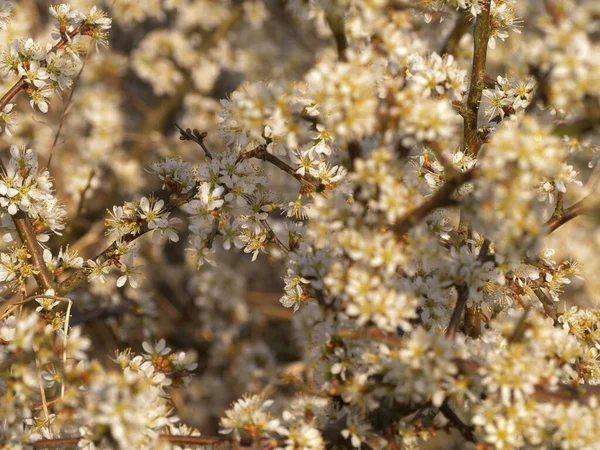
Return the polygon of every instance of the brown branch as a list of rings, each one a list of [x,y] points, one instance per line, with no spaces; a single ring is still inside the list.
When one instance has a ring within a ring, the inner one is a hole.
[[[566,223],[579,216],[591,213],[597,209],[597,205],[591,202],[591,194],[570,207],[562,211],[562,213],[554,214],[553,217],[546,222],[545,226],[548,230],[548,233],[551,233]]]
[[[204,152],[206,157],[211,160],[214,158],[204,143],[204,139],[207,135],[206,131],[201,133],[196,129],[192,130],[188,128],[185,130],[181,128],[178,124],[174,125],[179,129],[181,134],[180,139],[183,140],[190,140],[195,142],[202,148]]]
[[[303,176],[297,173],[295,169],[277,157],[267,152],[265,144],[254,149],[240,154],[237,161],[239,162],[245,159],[249,159],[256,158],[270,163],[292,176],[300,182],[302,186],[309,188],[312,192],[321,192],[316,184],[307,176]]]
[[[26,87],[27,83],[22,79],[18,80],[4,95],[0,100],[0,111],[2,111],[7,104],[22,90]]]
[[[450,339],[454,339],[457,331],[460,325],[460,321],[465,309],[469,294],[469,290],[468,286],[464,285],[457,285],[456,288],[458,293],[458,297],[455,306],[454,310],[451,317],[450,322],[446,331],[446,336]]]
[[[50,167],[55,148],[57,144],[64,122],[73,98],[73,96],[84,69],[88,60],[91,48],[91,42],[86,55],[86,56],[78,73],[74,81],[69,94],[69,97],[64,107],[63,112],[60,119],[59,126],[56,133],[52,146],[50,150],[47,165],[48,170]]]
[[[538,286],[537,288],[533,289],[534,293],[538,298],[542,304],[546,315],[553,319],[556,324],[559,315],[556,308],[555,302],[544,293]]]
[[[485,68],[487,56],[487,51],[490,34],[490,6],[491,0],[484,0],[481,4],[482,11],[477,17],[474,32],[474,51],[471,75],[470,84],[466,105],[464,123],[464,137],[465,149],[467,152],[476,156],[478,154],[481,143],[478,133],[478,115],[483,89],[485,85]]]
[[[440,406],[440,410],[444,416],[448,419],[467,441],[476,443],[477,441],[474,432],[474,427],[469,425],[465,424],[460,418],[450,407],[447,400]]]
[[[334,37],[339,61],[343,62],[347,62],[347,56],[348,42],[345,33],[345,23],[344,18],[339,13],[329,12],[325,14],[325,19]]]
[[[60,447],[73,446],[77,446],[81,438],[59,438],[57,439],[45,439],[34,442],[29,445],[35,448],[47,448]]]
[[[51,289],[56,289],[56,285],[51,274],[48,270],[41,251],[37,241],[36,234],[26,213],[22,211],[18,211],[16,215],[12,216],[13,221],[22,242],[26,246],[34,267],[33,275],[40,289],[44,291]]]
[[[397,223],[391,228],[397,235],[405,235],[411,228],[417,224],[431,212],[436,209],[450,205],[454,202],[451,197],[455,190],[465,183],[475,177],[475,168],[465,172],[461,172],[454,177],[449,177],[445,184],[440,188],[426,201],[397,221]]]
[[[230,440],[219,437],[207,436],[187,436],[165,435],[160,435],[159,438],[160,441],[167,442],[174,444],[195,445],[214,445],[223,442],[227,442]]]
[[[229,440],[218,437],[206,436],[187,436],[165,435],[160,435],[159,440],[163,442],[168,442],[173,444],[194,445],[202,446],[209,445],[213,445],[224,442],[229,442]],[[81,438],[76,437],[74,438],[44,439],[29,444],[35,448],[47,448],[71,446],[77,446]]]
[[[376,327],[372,327],[362,330],[340,329],[336,331],[335,335],[341,338],[373,340],[386,343],[390,345],[397,346],[403,345],[403,339],[399,336],[386,334]]]
[[[261,224],[262,224],[266,231],[270,241],[274,242],[277,247],[286,255],[288,255],[290,251],[288,247],[283,244],[280,239],[276,236],[272,228],[269,223],[265,220],[261,220]]]
[[[399,450],[396,441],[394,429],[393,425],[389,424],[385,427],[385,431],[386,439],[388,443],[390,450]]]

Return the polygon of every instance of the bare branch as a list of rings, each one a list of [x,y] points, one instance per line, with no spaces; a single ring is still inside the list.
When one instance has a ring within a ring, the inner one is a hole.
[[[481,4],[481,12],[477,17],[474,32],[474,51],[470,85],[466,103],[464,122],[464,135],[465,149],[467,152],[476,156],[478,154],[481,143],[478,133],[478,115],[483,89],[485,85],[485,68],[487,56],[487,51],[490,34],[490,16],[491,0],[484,0]]]
[[[570,207],[557,214],[554,214],[552,218],[547,221],[545,225],[548,230],[548,233],[551,233],[566,223],[579,216],[589,214],[599,209],[596,202],[591,202],[591,194]]]
[[[52,146],[50,150],[47,165],[48,170],[50,167],[55,148],[57,144],[66,116],[70,108],[71,103],[77,86],[87,62],[89,57],[90,52],[93,42],[90,42],[86,56],[78,73],[72,85],[69,97],[64,107],[63,112],[60,119],[59,126],[56,133]]]
[[[256,158],[270,163],[297,179],[301,184],[303,186],[308,188],[314,192],[322,192],[313,179],[312,181],[309,176],[303,176],[297,173],[295,169],[277,157],[267,152],[266,146],[262,145],[254,149],[243,153],[238,158],[238,162],[242,160]]]
[[[454,202],[451,197],[455,190],[470,180],[475,177],[475,168],[465,172],[461,172],[454,177],[450,177],[442,187],[437,191],[426,201],[397,221],[397,222],[392,228],[395,233],[399,235],[403,235],[435,209],[450,205]]]
[[[456,287],[458,293],[458,297],[455,306],[454,310],[451,317],[449,325],[446,331],[446,336],[450,339],[454,339],[458,329],[460,325],[461,318],[464,313],[465,308],[468,298],[469,294],[469,290],[468,286],[464,285],[460,285]]]
[[[196,142],[204,150],[205,156],[211,160],[214,158],[211,153],[206,146],[203,141],[206,136],[207,136],[207,132],[200,133],[197,129],[192,130],[188,128],[185,130],[181,128],[178,124],[174,125],[179,129],[181,134],[180,139],[183,140],[190,140]]]
[[[338,57],[339,60],[343,62],[347,62],[347,54],[348,42],[345,33],[345,22],[343,17],[339,14],[333,12],[329,12],[325,14],[325,19],[330,28],[332,33],[335,40]]]
[[[469,425],[465,424],[460,418],[450,407],[447,400],[441,405],[440,410],[444,416],[448,419],[467,441],[476,443],[477,440],[474,433],[474,427]]]

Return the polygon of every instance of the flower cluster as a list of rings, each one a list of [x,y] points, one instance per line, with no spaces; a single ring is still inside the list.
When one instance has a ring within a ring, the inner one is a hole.
[[[461,100],[467,89],[466,78],[467,72],[457,67],[455,63],[452,55],[447,55],[441,56],[435,53],[424,59],[419,52],[408,56],[408,80],[410,80],[411,88],[421,91],[422,95],[435,97],[445,95],[454,100]]]
[[[14,216],[20,211],[25,212],[32,221],[39,240],[47,241],[49,237],[46,233],[51,232],[58,234],[65,228],[64,221],[65,211],[54,195],[53,185],[48,171],[39,169],[37,156],[34,151],[24,146],[20,147],[13,145],[10,149],[11,158],[0,179],[0,204],[8,214]],[[5,236],[5,240],[13,240],[15,233],[8,222],[8,231],[11,237]]]
[[[490,16],[491,22],[490,37],[488,45],[493,50],[496,46],[496,39],[506,40],[509,31],[520,33],[520,28],[523,21],[515,15],[515,9],[517,4],[517,0],[492,0],[490,3]],[[468,10],[471,15],[475,17],[482,12],[482,7],[481,2],[469,0],[426,0],[424,3],[426,7],[436,12],[441,12],[447,7],[458,9]],[[425,16],[426,21],[431,21],[432,15],[426,11]]]
[[[474,213],[474,219],[480,222],[487,234],[498,247],[516,246],[522,248],[535,247],[539,237],[544,230],[544,218],[549,218],[544,204],[538,201],[538,196],[534,189],[544,178],[554,179],[558,178],[562,164],[567,155],[567,149],[561,141],[533,118],[528,116],[520,116],[503,122],[494,133],[489,143],[484,146],[478,167],[483,171],[485,184],[476,186],[473,193],[478,200],[478,209]]]
[[[500,122],[508,115],[523,111],[529,104],[533,96],[535,86],[535,82],[531,78],[525,81],[520,81],[513,84],[506,78],[498,76],[496,81],[494,90],[488,89],[483,89],[483,95],[487,102],[487,106],[485,110],[486,117],[491,121],[498,116]]]
[[[79,39],[81,35],[89,36],[98,44],[106,46],[108,31],[111,26],[111,21],[102,11],[93,6],[87,15],[77,10],[71,10],[70,5],[62,4],[56,7],[50,7],[50,14],[56,18],[58,32],[56,36],[60,39],[56,45],[44,46],[29,39],[23,39],[12,41],[0,57],[0,69],[6,74],[18,75],[25,84],[23,88],[30,97],[31,107],[37,106],[40,111],[44,113],[48,111],[49,100],[53,95],[69,88],[72,82],[71,78],[75,75],[77,68],[81,63],[79,56],[80,50]],[[10,112],[5,109],[4,113]]]

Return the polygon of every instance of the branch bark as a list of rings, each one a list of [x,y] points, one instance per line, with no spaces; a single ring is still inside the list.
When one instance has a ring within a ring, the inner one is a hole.
[[[426,201],[399,220],[392,228],[395,233],[401,236],[408,232],[411,228],[417,224],[431,212],[435,209],[449,205],[453,203],[451,196],[455,190],[468,181],[475,177],[475,168],[465,172],[459,172],[456,176],[448,178],[445,184]]]
[[[30,221],[25,212],[20,211],[13,217],[13,221],[22,242],[26,246],[35,269],[33,275],[40,289],[44,291],[51,289],[56,290],[57,285],[48,270],[39,245],[38,244],[36,235]]]
[[[456,287],[458,293],[458,297],[451,318],[449,325],[446,331],[446,336],[451,340],[455,338],[457,332],[460,325],[460,321],[465,309],[469,294],[469,290],[468,286],[464,285],[460,285]]]
[[[581,215],[589,214],[597,208],[597,205],[591,201],[591,194],[558,214],[555,214],[552,218],[547,221],[545,225],[548,230],[548,233],[551,233],[566,223]]]
[[[480,103],[483,89],[485,85],[485,68],[487,56],[487,51],[490,34],[490,14],[491,0],[484,0],[482,3],[482,11],[477,17],[474,32],[474,51],[470,84],[466,105],[464,119],[464,134],[465,150],[470,153],[476,156],[481,145],[481,141],[478,135],[478,116]]]
[[[173,444],[194,445],[200,446],[213,445],[224,442],[230,442],[227,440],[219,437],[205,436],[186,436],[164,435],[159,435],[159,441],[166,442]],[[50,448],[72,446],[77,446],[81,438],[73,437],[75,438],[43,439],[29,444],[35,448]]]

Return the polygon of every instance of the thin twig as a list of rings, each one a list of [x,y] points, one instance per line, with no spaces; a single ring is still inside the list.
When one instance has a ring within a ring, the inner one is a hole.
[[[533,289],[534,293],[542,303],[545,313],[556,322],[559,315],[556,308],[554,301],[551,299],[538,287],[538,288]]]
[[[53,295],[41,294],[35,294],[26,297],[21,300],[12,299],[0,304],[0,320],[3,320],[17,308],[31,301],[39,298],[43,298],[66,302],[71,300],[67,298]]]
[[[321,190],[319,190],[317,185],[314,180],[311,180],[309,176],[303,176],[297,173],[295,169],[277,157],[267,152],[266,147],[267,146],[261,145],[252,150],[240,154],[237,160],[238,163],[243,160],[256,158],[270,163],[297,179],[303,187],[307,187],[313,192],[318,191],[321,195],[326,197],[325,193]]]
[[[283,244],[275,234],[272,228],[266,220],[261,220],[261,223],[267,232],[269,239],[270,240],[275,243],[280,250],[286,255],[288,255],[290,251],[288,247]]]
[[[72,85],[70,93],[67,101],[62,112],[59,124],[52,146],[50,150],[48,159],[47,164],[47,168],[50,169],[50,167],[54,151],[60,135],[64,122],[65,118],[67,114],[75,91],[89,57],[93,42],[90,42],[86,56],[78,73]]]
[[[63,370],[66,370],[67,358],[68,331],[71,309],[73,302],[67,298],[65,299],[68,303],[65,319],[64,327],[63,354]],[[61,399],[64,398],[66,384],[65,384],[64,379],[61,385]]]
[[[97,170],[96,167],[93,167],[90,172],[90,174],[83,190],[81,191],[80,198],[76,212],[74,218],[77,219],[84,210],[85,200],[87,193],[91,187],[92,182]]]
[[[395,233],[399,235],[403,235],[408,232],[411,228],[417,224],[431,212],[438,208],[448,206],[454,202],[451,197],[455,190],[475,177],[475,168],[465,172],[461,172],[454,177],[449,177],[447,181],[426,201],[408,213],[402,219],[401,217],[392,228]]]
[[[48,429],[50,437],[54,437],[52,431],[50,427],[49,416],[49,412],[45,392],[43,385],[43,381],[41,375],[40,363],[38,358],[35,358],[36,369],[40,392],[42,407],[44,415],[45,422]]]
[[[180,139],[185,140],[190,140],[196,142],[204,150],[205,156],[211,160],[214,158],[211,153],[206,146],[203,141],[207,134],[206,132],[200,133],[196,130],[186,129],[187,130],[182,129],[176,122],[175,126],[179,129],[181,134]]]

